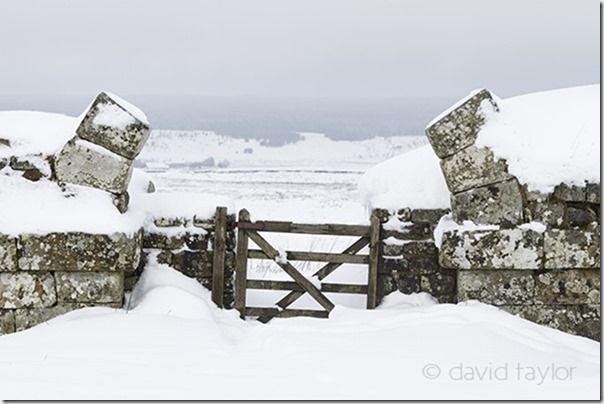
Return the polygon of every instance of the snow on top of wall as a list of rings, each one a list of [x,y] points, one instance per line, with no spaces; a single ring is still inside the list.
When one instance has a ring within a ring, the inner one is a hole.
[[[79,118],[53,113],[30,111],[0,111],[0,138],[10,141],[10,147],[0,145],[0,157],[19,156],[30,154],[53,154],[60,151],[67,141],[75,135],[75,131],[80,121]]]
[[[530,94],[506,99],[496,99],[501,112],[484,108],[485,122],[478,136],[476,146],[489,146],[496,156],[507,160],[510,172],[531,189],[550,193],[554,186],[562,182],[584,186],[584,181],[600,182],[600,137],[599,124],[600,120],[599,85],[592,85]],[[359,182],[359,191],[367,207],[395,210],[403,207],[418,208],[449,208],[449,193],[442,174],[437,156],[428,145],[408,152],[383,162],[368,170]],[[464,97],[456,106],[466,101],[468,97]]]
[[[449,193],[441,171],[438,158],[430,146],[426,145],[385,161],[369,169],[361,178],[358,185],[360,194],[364,199],[364,204],[369,207],[396,210],[403,207],[416,208],[449,208]]]
[[[93,124],[97,125],[106,126],[119,129],[124,129],[128,126],[136,122],[134,117],[119,106],[114,104],[97,104],[97,113],[93,120]]]
[[[189,192],[146,193],[149,177],[139,170],[135,169],[129,186],[130,206],[126,213],[120,214],[112,202],[110,194],[93,188],[73,185],[68,185],[64,193],[55,182],[42,179],[36,182],[29,181],[11,172],[10,168],[5,167],[0,173],[0,234],[16,235],[24,233],[46,234],[52,232],[84,232],[96,234],[107,234],[117,232],[132,234],[136,232],[142,227],[152,226],[153,219],[160,217],[182,217],[191,219],[195,216],[209,219],[214,213],[216,206],[226,206],[232,212],[233,206],[229,199],[218,196]]]
[[[486,121],[478,135],[476,146],[488,146],[496,156],[507,160],[510,172],[531,189],[543,192],[552,192],[554,186],[562,182],[569,184],[584,185],[584,181],[600,182],[600,85],[591,85],[530,94],[497,101],[501,112],[485,111]]]

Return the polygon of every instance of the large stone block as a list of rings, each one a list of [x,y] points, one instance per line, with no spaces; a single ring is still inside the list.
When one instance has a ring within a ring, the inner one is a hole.
[[[569,185],[562,183],[554,188],[553,195],[557,199],[568,202],[585,202],[587,197],[586,188],[574,185]]]
[[[484,89],[459,102],[447,113],[443,116],[438,118],[426,128],[426,134],[436,154],[441,159],[456,153],[468,146],[472,145],[475,141],[480,128],[484,122],[483,108],[491,108],[497,110],[497,106],[492,96],[488,90]]]
[[[451,231],[443,234],[439,257],[440,265],[446,268],[457,269],[538,269],[543,268],[543,235],[533,230],[527,229],[516,228],[512,229],[467,231],[463,232]]]
[[[447,158],[441,160],[441,168],[447,185],[451,193],[458,193],[469,189],[483,186],[507,180],[513,177],[507,171],[507,163],[503,160],[495,159],[492,151],[485,147],[481,148],[472,145]]]
[[[130,160],[134,159],[141,151],[150,134],[150,127],[143,116],[128,104],[115,97],[101,92],[93,102],[76,131],[80,138],[88,140]]]
[[[52,233],[44,235],[24,234],[20,236],[20,256],[18,261],[21,270],[65,271],[134,271],[137,267],[140,259],[141,251],[140,231],[133,238],[121,233],[116,233],[109,235],[72,232],[74,233]]]
[[[456,285],[457,277],[455,271],[442,270],[434,273],[420,275],[420,288],[422,292],[428,293],[435,297],[442,296],[451,296],[456,294]]]
[[[545,268],[550,269],[581,268],[598,268],[600,263],[600,235],[596,232],[592,232],[575,229],[569,229],[565,230],[557,229],[550,229],[545,232],[544,239]]]
[[[478,300],[484,303],[495,305],[513,305],[532,304],[534,300],[534,290],[535,284],[532,272],[515,270],[493,270],[489,271],[459,271],[457,281],[458,301],[471,300]]]
[[[19,308],[46,307],[52,306],[56,301],[55,284],[53,276],[48,273],[38,273],[34,274],[19,272],[13,273],[0,273],[0,308],[8,309]]]
[[[527,218],[526,216],[527,221],[534,221],[539,222],[551,227],[561,227],[564,223],[566,204],[563,202],[555,198],[550,198],[549,195],[535,191],[531,191],[525,188],[525,193],[527,201]]]
[[[589,183],[586,187],[586,201],[590,203],[599,204],[600,204],[601,196],[600,198],[601,190],[600,183]]]
[[[410,221],[415,222],[420,222],[429,223],[435,225],[439,222],[442,217],[450,212],[450,209],[413,209],[411,212],[411,216]]]
[[[515,179],[510,180],[462,192],[451,196],[451,202],[453,217],[456,222],[461,223],[464,221],[469,220],[479,224],[494,224],[515,225],[523,222],[523,199],[520,187]]]
[[[76,184],[100,189],[117,194],[126,192],[132,171],[132,161],[125,158],[87,141],[78,139],[73,139],[67,143],[57,158],[55,167],[57,180],[61,182]]]
[[[124,293],[124,273],[79,272],[58,272],[55,274],[57,293],[57,298],[59,302],[79,303],[113,303],[122,301]]]
[[[599,304],[600,300],[600,270],[560,270],[542,273],[536,276],[535,289],[535,304]]]
[[[15,332],[15,318],[13,310],[0,310],[0,335],[7,334]]]
[[[0,234],[0,272],[15,271],[17,270],[17,244],[16,239],[5,235]]]
[[[501,309],[530,321],[576,335],[579,335],[599,341],[601,337],[600,312],[600,305],[536,305],[534,306],[500,306]]]

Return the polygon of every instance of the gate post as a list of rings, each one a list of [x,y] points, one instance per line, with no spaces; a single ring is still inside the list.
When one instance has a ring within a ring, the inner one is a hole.
[[[224,293],[225,271],[226,242],[227,222],[227,207],[216,207],[215,220],[213,243],[213,260],[212,283],[212,290],[211,292],[212,300],[219,308],[224,308]]]
[[[239,312],[241,318],[245,318],[246,312],[246,293],[247,273],[248,237],[246,231],[238,227],[236,254],[235,292],[235,307]],[[250,222],[250,217],[249,212],[245,209],[241,209],[238,218],[238,222]]]
[[[367,301],[367,309],[374,309],[377,305],[377,290],[378,274],[381,252],[381,222],[377,214],[373,211],[370,221],[370,244],[369,265],[368,278]]]

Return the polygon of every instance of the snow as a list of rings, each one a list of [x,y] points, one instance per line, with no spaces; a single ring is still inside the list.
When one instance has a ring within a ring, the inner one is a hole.
[[[437,122],[449,114],[453,111],[461,106],[470,99],[476,95],[485,88],[479,88],[481,89],[476,89],[472,91],[466,96],[462,98],[452,105],[443,111],[438,115],[430,121],[426,127],[426,129],[430,127]]]
[[[456,223],[453,219],[451,213],[443,216],[439,221],[433,232],[435,244],[440,250],[442,243],[442,237],[445,232],[453,232],[462,233],[470,231],[491,230],[499,230],[501,226],[495,225],[480,225],[468,220],[460,224]],[[535,224],[531,224],[532,228],[541,228]]]
[[[439,160],[430,146],[426,145],[412,150],[376,165],[366,171],[359,181],[359,191],[365,205],[370,208],[382,208],[394,211],[403,208],[449,208],[449,193],[440,168]]]
[[[127,126],[136,122],[133,116],[128,113],[117,105],[113,104],[97,104],[97,112],[93,120],[93,124],[98,125],[111,127],[124,130]]]
[[[53,319],[23,332],[0,337],[0,397],[7,399],[198,399],[344,399],[599,399],[599,343],[531,323],[487,305],[472,301],[464,304],[437,304],[426,294],[405,295],[398,293],[389,295],[377,311],[336,307],[328,320],[307,318],[275,319],[266,325],[255,321],[242,321],[235,310],[219,310],[211,303],[210,293],[195,281],[165,266],[153,263],[144,272],[127,309],[85,308]],[[542,371],[531,380],[530,369]],[[491,374],[494,369],[499,369],[499,380]],[[465,377],[460,380],[459,371],[464,370]],[[556,368],[557,378],[548,369]]]
[[[122,107],[134,117],[143,123],[149,125],[148,119],[145,113],[140,109],[131,103],[127,101],[115,94],[110,92],[105,92],[109,97]]]
[[[547,193],[553,191],[554,186],[562,182],[575,185],[583,186],[585,181],[600,183],[600,85],[591,85],[530,94],[497,101],[501,112],[486,111],[486,122],[479,133],[476,146],[489,146],[497,157],[507,159],[510,172],[531,189]]]
[[[0,111],[0,138],[10,140],[10,147],[0,145],[0,157],[21,156],[40,153],[46,155],[58,153],[69,139],[73,138],[80,119],[64,115],[52,113],[29,111]]]

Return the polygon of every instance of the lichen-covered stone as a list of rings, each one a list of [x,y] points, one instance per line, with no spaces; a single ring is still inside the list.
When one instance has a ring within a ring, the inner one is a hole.
[[[180,235],[174,235],[162,233],[149,232],[145,232],[143,239],[143,248],[150,248],[168,250],[177,250],[183,248],[185,245],[184,238]]]
[[[543,268],[543,234],[529,229],[514,228],[512,229],[465,231],[466,232],[450,231],[443,234],[439,257],[440,265],[446,268],[457,269],[538,269]]]
[[[0,310],[0,335],[9,334],[15,332],[15,318],[13,310]]]
[[[55,169],[57,180],[61,182],[92,187],[118,194],[124,193],[128,187],[132,171],[132,162],[99,146],[83,140],[73,139],[67,143],[57,157]]]
[[[428,223],[416,222],[400,222],[400,226],[384,227],[383,234],[384,239],[391,237],[398,240],[430,240],[433,236],[433,227]]]
[[[552,269],[577,268],[598,268],[600,261],[600,235],[595,232],[585,231],[577,229],[550,229],[545,232],[544,239],[545,269]]]
[[[443,270],[433,273],[420,275],[420,290],[430,294],[435,297],[440,296],[450,296],[456,294],[456,285],[457,277],[454,271]]]
[[[542,273],[537,275],[535,285],[535,304],[599,304],[600,300],[600,270],[558,270]]]
[[[188,276],[198,278],[211,278],[212,274],[213,256],[211,251],[192,251],[185,250],[177,252],[163,251],[158,254],[157,261],[159,263],[168,265],[180,272]]]
[[[519,270],[493,270],[489,271],[459,271],[457,281],[458,301],[473,300],[478,300],[484,303],[495,305],[509,305],[532,304],[534,299],[534,288],[535,284],[532,272]]]
[[[184,225],[184,221],[182,218],[174,217],[159,217],[154,219],[154,222],[155,226],[160,227],[179,227],[183,225]]]
[[[57,272],[55,275],[57,294],[57,298],[59,302],[79,303],[104,303],[121,302],[124,294],[124,273],[92,272]]]
[[[124,213],[127,211],[129,204],[129,200],[130,200],[128,192],[124,192],[120,194],[116,194],[112,195],[112,201],[120,213]]]
[[[8,236],[0,234],[0,272],[17,271],[17,244],[16,239]]]
[[[551,227],[559,227],[564,224],[565,212],[566,207],[565,203],[550,196],[536,191],[530,191],[525,188],[525,193],[527,201],[526,217],[525,219],[530,222],[531,221],[539,222]]]
[[[453,219],[459,223],[468,220],[472,221],[478,224],[494,224],[515,225],[523,222],[523,199],[521,191],[516,179],[510,180],[462,192],[451,196],[451,200]]]
[[[586,187],[586,201],[589,203],[600,204],[600,193],[601,195],[600,183],[589,183]]]
[[[497,106],[492,96],[488,90],[484,89],[466,99],[447,114],[430,125],[426,130],[426,134],[432,147],[437,155],[441,159],[454,154],[466,147],[472,145],[475,141],[480,128],[484,122],[484,115],[482,109],[486,107],[497,110]]]
[[[40,307],[47,307],[51,306],[56,302],[55,283],[52,274],[46,273],[36,273],[13,272],[9,273],[0,273],[0,308],[6,309]]]
[[[495,159],[492,151],[485,147],[479,148],[472,145],[447,158],[441,160],[441,168],[448,188],[451,193],[458,193],[469,189],[483,186],[507,180],[513,177],[507,171],[507,163],[503,160]]]
[[[568,225],[573,226],[585,226],[598,220],[597,213],[590,207],[585,205],[581,206],[567,206],[566,208],[565,221]]]
[[[131,237],[121,233],[115,233],[108,235],[74,232],[70,233],[50,233],[45,235],[29,234],[20,235],[20,256],[18,260],[19,268],[23,270],[66,271],[132,271],[137,268],[141,252],[141,237],[140,232]]]
[[[381,301],[383,297],[397,290],[397,286],[396,283],[391,275],[382,275],[378,277],[377,287],[377,291],[378,299]]]
[[[429,223],[435,225],[439,222],[442,217],[450,212],[450,209],[413,209],[411,213],[411,218],[409,219],[413,222],[422,222]]]
[[[601,338],[600,307],[598,303],[597,305],[536,305],[500,306],[500,308],[508,312],[519,316],[527,320],[573,334],[579,335],[599,341]]]
[[[587,197],[586,192],[586,188],[574,185],[571,186],[564,183],[562,183],[554,188],[553,195],[557,199],[568,202],[585,202]]]
[[[119,101],[102,92],[94,100],[76,131],[79,137],[94,143],[130,160],[132,160],[139,154],[150,134],[150,127],[147,123],[140,120],[127,109],[128,105],[121,105]]]

